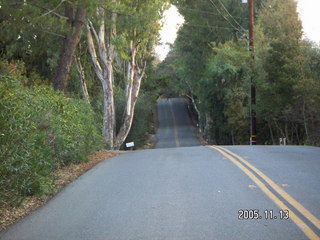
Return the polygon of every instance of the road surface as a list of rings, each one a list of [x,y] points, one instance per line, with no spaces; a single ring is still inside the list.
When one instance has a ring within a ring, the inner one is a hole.
[[[184,99],[174,98],[168,98],[164,99],[159,99],[157,104],[158,116],[159,128],[156,136],[157,140],[156,148],[186,147],[195,146],[199,146],[200,144],[195,134],[196,131],[190,119],[186,102]]]
[[[180,129],[192,129],[192,126],[180,126],[179,116],[175,116],[175,124],[170,119],[170,107],[175,114],[176,105],[181,105],[181,101],[174,99],[165,103],[161,101],[159,108],[168,109],[168,117],[159,116],[160,122],[159,135],[166,135],[160,131],[166,124],[160,119],[166,119],[168,128],[171,129],[171,137],[159,137],[158,147],[171,147],[131,152],[105,161],[95,167],[70,184],[46,205],[0,234],[0,239],[29,240],[74,240],[94,239],[109,240],[214,240],[271,239],[284,240],[319,239],[320,233],[320,149],[315,147],[279,146],[205,146],[183,147],[185,143]],[[176,135],[181,147],[172,148],[177,142]],[[162,139],[166,139],[166,143],[161,143]],[[167,128],[167,136],[170,132]],[[192,141],[196,142],[195,136]],[[187,138],[191,138],[189,133]]]

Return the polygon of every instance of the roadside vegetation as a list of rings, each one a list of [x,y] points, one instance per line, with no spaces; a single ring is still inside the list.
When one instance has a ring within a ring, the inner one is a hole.
[[[87,161],[87,155],[92,153],[102,147],[102,137],[94,118],[94,113],[91,107],[84,100],[68,98],[61,95],[48,86],[35,86],[27,87],[23,83],[28,84],[29,79],[23,75],[24,67],[22,64],[9,64],[3,61],[1,64],[0,87],[0,109],[1,139],[0,150],[1,154],[0,171],[0,199],[2,203],[18,204],[26,196],[37,194],[49,194],[53,189],[53,179],[50,173],[59,166],[78,162]],[[35,74],[32,80],[36,80],[37,76]]]
[[[121,1],[117,0],[59,1],[18,1],[2,0],[0,4],[0,184],[0,206],[18,206],[27,198],[33,196],[50,195],[56,191],[55,172],[61,168],[88,161],[88,156],[101,149],[112,150],[125,149],[124,142],[134,141],[136,148],[144,146],[148,140],[149,134],[154,133],[153,116],[158,91],[150,75],[154,68],[154,46],[157,42],[162,13],[168,6],[168,0]]]
[[[253,61],[249,51],[248,30],[248,5],[234,0],[190,0],[186,1],[176,1],[176,5],[185,19],[185,24],[180,28],[177,38],[164,62],[159,65],[154,77],[177,95],[187,95],[193,103],[201,131],[210,144],[249,144],[250,130],[250,80],[256,86],[257,102],[254,108],[257,118],[258,144],[279,144],[279,138],[286,138],[288,144],[309,145],[320,146],[320,49],[318,45],[302,38],[302,26],[296,8],[296,2],[292,0],[277,1],[277,0],[255,1],[255,60]]]

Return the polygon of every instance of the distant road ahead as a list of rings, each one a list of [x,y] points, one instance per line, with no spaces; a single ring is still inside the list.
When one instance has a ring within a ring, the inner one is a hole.
[[[159,99],[157,105],[158,114],[159,128],[156,136],[157,140],[156,148],[186,147],[195,146],[199,146],[200,144],[195,134],[196,129],[194,127],[190,118],[186,102],[183,98],[169,98],[165,99]]]

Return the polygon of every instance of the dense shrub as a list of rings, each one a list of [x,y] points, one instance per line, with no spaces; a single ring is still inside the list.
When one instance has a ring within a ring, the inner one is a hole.
[[[67,164],[73,162],[85,161],[88,154],[102,146],[102,138],[97,128],[94,118],[94,114],[90,106],[81,100],[67,98],[45,86],[38,86],[29,88],[22,86],[21,82],[25,78],[21,73],[10,70],[10,65],[3,65],[2,62],[0,73],[0,202],[19,203],[23,196],[30,195],[48,193],[53,189],[53,180],[50,174],[55,167],[60,164]],[[7,66],[7,72],[3,67]]]

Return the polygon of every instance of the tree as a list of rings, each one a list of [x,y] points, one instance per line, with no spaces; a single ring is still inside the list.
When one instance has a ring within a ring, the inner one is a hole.
[[[66,35],[64,41],[59,61],[56,72],[57,72],[53,82],[54,89],[64,91],[67,85],[67,80],[71,65],[73,61],[75,51],[79,42],[80,37],[83,25],[84,25],[86,14],[85,6],[80,6],[80,3],[76,7],[71,5],[70,2],[65,1],[65,15],[70,26],[70,30]],[[85,0],[84,2],[81,4],[85,4]]]
[[[299,128],[298,118],[293,113],[293,109],[296,103],[296,93],[294,89],[301,79],[303,74],[302,65],[303,61],[301,49],[302,26],[297,13],[296,4],[293,0],[276,1],[272,0],[266,2],[266,7],[261,11],[258,23],[263,33],[259,37],[268,43],[267,47],[258,48],[257,57],[257,62],[261,61],[262,68],[260,69],[265,73],[258,76],[258,100],[257,105],[258,115],[269,124],[270,132],[274,135],[281,137],[286,137],[289,143],[296,143],[295,138],[290,128]]]
[[[74,57],[75,52],[81,35],[83,25],[85,21],[87,9],[90,13],[90,5],[94,5],[95,0],[87,1],[79,1],[75,0],[71,1],[58,0],[46,1],[10,1],[4,0],[0,9],[2,18],[0,19],[2,28],[1,41],[2,54],[7,58],[24,60],[29,67],[26,69],[31,69],[35,68],[44,76],[48,78],[53,78],[53,85],[54,89],[64,91],[67,85],[67,80]]]
[[[232,54],[241,55],[247,48],[239,39],[244,38],[247,33],[245,29],[247,25],[247,20],[243,17],[247,15],[247,6],[242,4],[241,1],[223,0],[202,1],[189,0],[187,1],[177,1],[177,6],[180,13],[185,17],[185,23],[179,31],[178,36],[174,44],[173,49],[176,53],[175,69],[178,76],[178,83],[181,92],[189,96],[198,111],[200,129],[203,133],[206,139],[216,143],[225,143],[240,142],[241,137],[231,139],[236,133],[228,124],[228,119],[232,112],[228,107],[227,101],[232,102],[231,100],[225,98],[227,88],[231,88],[230,95],[236,87],[238,83],[243,83],[246,75],[242,65],[234,60],[230,61],[224,58],[232,57]],[[234,105],[238,106],[243,104],[243,98]],[[243,112],[240,112],[237,116],[243,116]],[[245,61],[239,57],[237,61]],[[245,84],[239,88],[246,88]],[[260,7],[260,1],[256,2]],[[222,45],[226,43],[225,49]],[[220,84],[223,79],[224,84]],[[234,117],[233,121],[238,118]]]
[[[103,120],[103,130],[106,146],[111,149],[119,149],[125,140],[130,130],[134,114],[134,110],[138,97],[142,80],[145,70],[147,57],[149,56],[157,39],[159,27],[159,23],[166,1],[161,0],[153,1],[149,0],[137,1],[123,1],[113,0],[103,5],[99,6],[97,13],[98,24],[100,30],[96,31],[93,23],[91,21],[87,26],[87,36],[90,53],[95,71],[97,76],[100,80],[103,90],[104,113]],[[115,63],[120,72],[122,71],[125,95],[126,97],[126,106],[123,115],[123,120],[117,133],[114,98],[114,90],[115,84],[114,73]],[[111,19],[109,23],[105,19]]]
[[[16,60],[23,61],[26,65],[27,74],[30,74],[34,71],[40,74],[45,78],[49,78],[53,77],[52,73],[56,67],[56,63],[59,57],[59,51],[55,50],[60,47],[61,40],[64,36],[61,32],[63,28],[63,22],[65,21],[60,14],[50,13],[50,9],[55,9],[57,1],[52,1],[45,3],[39,1],[35,3],[27,1],[10,1],[4,0],[1,2],[0,15],[0,22],[1,26],[0,37],[1,57],[10,60]]]

